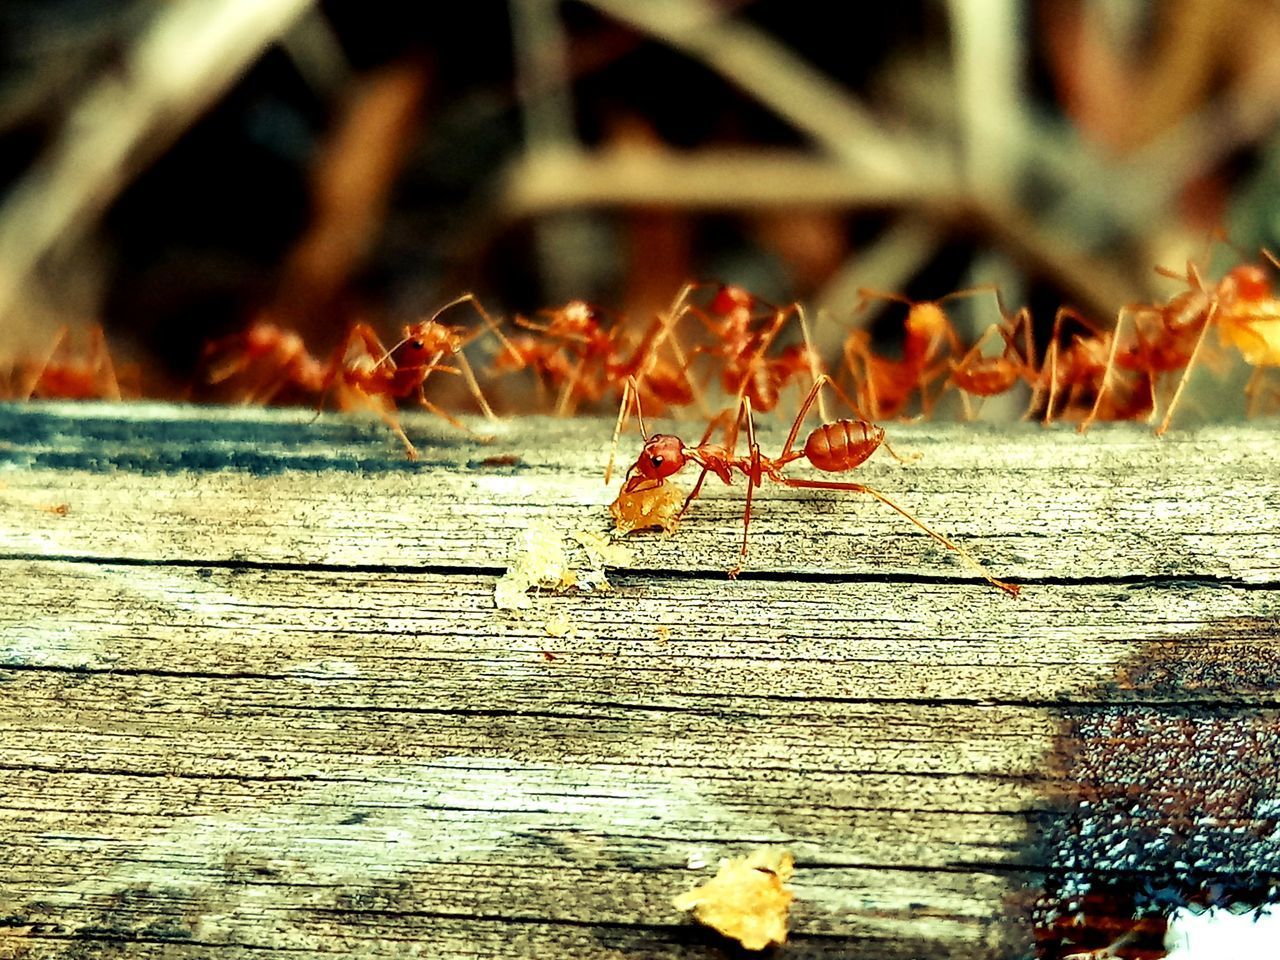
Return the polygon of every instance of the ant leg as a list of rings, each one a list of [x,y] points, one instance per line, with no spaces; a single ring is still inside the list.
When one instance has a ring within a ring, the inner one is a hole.
[[[687,496],[679,512],[676,516],[677,521],[682,518],[692,502],[699,494],[702,488],[704,482],[710,470],[709,466],[703,466],[700,471],[697,481],[691,491]]]
[[[478,382],[471,365],[460,349],[455,355],[459,367],[470,392],[477,402],[484,416],[491,421],[495,421],[499,419],[494,413],[483,393]]]
[[[824,374],[817,379],[805,398],[793,422],[779,460],[786,460],[791,452],[803,421],[812,407],[823,385],[831,382],[830,377]]]
[[[1050,365],[1050,384],[1049,395],[1043,425],[1047,427],[1052,423],[1054,406],[1058,391],[1059,380],[1058,373],[1058,359],[1060,351],[1060,345],[1056,341],[1051,345],[1052,355],[1052,361]]]
[[[586,367],[587,357],[584,353],[562,386],[556,405],[556,415],[561,416],[570,416],[573,412],[570,404],[574,391]]]
[[[668,338],[682,374],[687,382],[700,415],[709,415],[710,409],[705,398],[705,388],[699,386],[689,370],[693,358],[691,354],[686,353],[673,333],[671,333]]]
[[[999,580],[992,576],[982,564],[966,550],[926,525],[919,519],[879,491],[867,485],[849,482],[810,480],[785,477],[781,479],[785,485],[798,488],[848,491],[868,494],[885,504],[906,518],[931,537],[956,553],[976,569],[984,579],[1014,597],[1018,596],[1020,589],[1018,585]]]
[[[1244,388],[1244,392],[1246,400],[1246,416],[1252,418],[1256,415],[1260,391],[1263,380],[1263,373],[1265,368],[1260,365],[1254,368]]]
[[[107,344],[104,331],[100,325],[95,325],[92,337],[93,344],[92,351],[92,363],[104,383],[106,399],[117,402],[123,400]]]
[[[408,459],[413,460],[418,460],[418,452],[401,426],[398,418],[393,411],[393,405],[390,409],[377,398],[365,393],[357,388],[353,388],[362,401],[367,409],[372,409],[384,422],[400,440],[404,445]]]
[[[1110,382],[1114,371],[1117,353],[1125,318],[1129,317],[1136,330],[1136,322],[1132,320],[1133,313],[1128,305],[1122,307],[1118,314],[1115,328],[1111,335],[1111,341],[1106,365],[1090,412],[1077,428],[1078,432],[1084,434],[1097,418],[1101,409],[1103,401],[1110,387]]]
[[[750,463],[744,515],[744,525],[743,538],[739,562],[727,572],[731,579],[737,578],[747,557],[749,529],[752,516],[754,490],[761,485],[762,473],[760,449],[755,436],[753,412],[749,397],[744,397],[740,413],[745,410],[747,429]]]
[[[618,415],[612,437],[610,453],[604,476],[605,486],[610,483],[612,475],[616,462],[616,451],[622,427],[630,411],[632,396],[638,405],[639,397],[634,378],[629,377],[624,385]],[[647,433],[644,428],[643,415],[639,414],[642,435],[647,442]]]
[[[1209,309],[1186,366],[1176,388],[1164,418],[1155,431],[1156,436],[1161,436],[1167,431],[1174,411],[1196,363],[1207,334],[1208,328],[1212,325],[1217,309],[1217,302],[1213,301]]]
[[[473,293],[469,292],[440,308],[430,319],[435,320],[448,309],[463,303],[470,303],[482,320],[484,329],[478,330],[464,339],[462,343],[462,349],[475,340],[487,330],[499,341],[500,347],[508,356],[519,357],[517,349]],[[474,396],[488,419],[494,420],[498,419],[481,392],[473,371],[461,353],[461,348],[458,352],[463,373]]]
[[[1050,367],[1049,388],[1049,396],[1044,417],[1041,425],[1047,427],[1052,423],[1054,408],[1059,386],[1059,380],[1057,372],[1057,362],[1060,351],[1060,340],[1063,321],[1068,318],[1075,320],[1096,336],[1099,332],[1094,324],[1073,308],[1064,306],[1059,308],[1055,315],[1050,338],[1050,345],[1046,352],[1046,360],[1040,371],[1040,378],[1042,384],[1045,364]]]
[[[977,296],[986,293],[994,294],[999,312],[1003,318],[1006,312],[1002,300],[998,286],[992,283],[985,283],[947,293],[933,301],[936,305],[947,301]]]
[[[25,402],[30,400],[38,387],[48,368],[63,347],[69,335],[69,328],[65,324],[57,330],[50,348],[42,360],[35,369],[34,377],[22,389],[20,399]]]
[[[860,312],[866,309],[869,301],[875,300],[902,303],[909,307],[915,305],[913,301],[900,294],[887,292],[869,288],[858,288],[857,293],[859,300],[854,312]]]
[[[492,436],[479,434],[470,428],[460,420],[426,398],[424,388],[419,384],[417,400],[419,404],[430,412],[443,419],[458,429],[480,442],[490,442],[494,439]]]
[[[857,335],[860,331],[855,331],[846,338],[842,349],[846,368],[849,372],[854,391],[863,397],[873,421],[880,417],[879,401],[869,348]],[[857,367],[860,362],[863,371],[860,377]],[[858,411],[858,406],[852,404],[854,410]]]
[[[705,464],[701,468],[698,478],[676,517],[676,520],[682,518],[692,502],[699,494],[711,467]],[[705,446],[710,440],[722,421],[728,417],[730,411],[726,409],[713,418],[702,436],[698,445],[700,447]],[[736,431],[729,442],[728,449],[729,456],[733,456],[736,445]]]
[[[816,384],[821,373],[819,359],[813,345],[809,324],[803,308],[797,303],[795,309],[800,327],[812,382]],[[818,399],[819,415],[824,422],[830,421],[824,399],[820,394]]]

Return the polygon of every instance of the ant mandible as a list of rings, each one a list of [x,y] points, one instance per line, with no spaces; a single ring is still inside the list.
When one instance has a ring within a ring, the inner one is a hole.
[[[843,481],[803,479],[787,476],[783,470],[794,461],[804,460],[823,473],[846,473],[867,460],[884,442],[885,430],[864,420],[842,419],[823,423],[809,434],[801,451],[793,450],[802,424],[830,377],[824,374],[817,378],[793,422],[780,456],[773,458],[762,455],[756,439],[753,412],[749,396],[740,399],[738,420],[745,416],[749,455],[736,456],[736,430],[728,448],[710,442],[715,422],[696,447],[689,447],[676,435],[648,434],[634,383],[628,382],[627,391],[635,406],[644,445],[638,458],[628,471],[622,492],[633,493],[658,487],[691,462],[701,467],[700,474],[681,510],[681,516],[699,494],[708,473],[714,473],[724,484],[732,484],[733,472],[743,473],[748,482],[744,515],[744,530],[739,562],[727,572],[732,579],[739,574],[746,559],[754,493],[766,477],[775,482],[794,488],[836,490],[868,494],[893,509],[940,543],[974,566],[988,582],[1015,597],[1021,588],[995,578],[970,553],[930,527],[881,492],[865,484]]]

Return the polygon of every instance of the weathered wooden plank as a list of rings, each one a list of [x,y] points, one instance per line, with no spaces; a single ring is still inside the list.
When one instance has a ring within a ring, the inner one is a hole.
[[[232,560],[276,563],[495,569],[506,565],[517,530],[538,519],[564,530],[607,530],[606,504],[615,492],[600,482],[610,432],[606,421],[519,420],[497,426],[498,441],[483,446],[410,416],[407,423],[423,440],[421,462],[405,462],[380,427],[293,411],[240,411],[214,417],[199,409],[56,406],[0,408],[0,463],[0,540],[9,556],[24,554],[172,560]],[[1086,436],[1024,424],[997,430],[968,424],[895,425],[897,446],[923,457],[906,468],[878,457],[859,470],[859,478],[880,487],[972,550],[1000,574],[1035,580],[1189,576],[1274,583],[1280,570],[1280,527],[1266,519],[1280,514],[1279,440],[1272,424],[1223,425],[1157,439],[1138,427],[1099,428]],[[848,575],[971,577],[954,557],[881,505],[853,496],[769,489],[758,504],[749,570]],[[733,562],[740,533],[741,492],[715,487],[698,503],[677,535],[633,537],[636,568],[720,572]],[[781,446],[781,426],[774,422],[763,431],[765,447]],[[485,458],[510,454],[522,458],[516,466],[487,466]],[[40,509],[66,503],[66,517]]]
[[[1269,670],[1280,656],[1280,593],[1270,589],[1202,588],[1194,583],[1040,586],[1027,589],[1017,603],[971,584],[727,581],[616,573],[613,592],[538,596],[532,609],[517,613],[493,609],[494,576],[186,567],[0,560],[0,575],[10,589],[0,603],[0,666],[65,670],[74,679],[102,673],[299,682],[358,706],[372,696],[437,697],[455,705],[515,709],[522,700],[601,706],[646,704],[652,709],[717,712],[733,706],[771,717],[820,700],[1038,704],[1098,702],[1105,685],[1105,702],[1203,700],[1205,682],[1189,675],[1177,686],[1130,678],[1128,691],[1117,687],[1120,673],[1180,657],[1209,677],[1229,675],[1232,696],[1257,704],[1275,701]]]
[[[757,579],[723,580],[739,532],[736,490],[706,499],[674,538],[644,537],[610,593],[539,597],[521,617],[493,609],[493,586],[520,526],[541,518],[562,530],[604,529],[606,425],[543,420],[509,425],[510,436],[486,447],[443,435],[410,465],[378,429],[288,412],[72,407],[0,408],[0,837],[0,956],[227,955],[706,957],[717,941],[672,909],[670,899],[708,874],[687,865],[778,843],[798,855],[792,957],[1019,957],[1030,897],[1071,899],[1086,883],[1222,882],[1280,877],[1273,811],[1280,808],[1280,695],[1276,437],[1266,425],[1232,426],[1158,441],[1133,428],[1090,434],[926,426],[899,429],[898,446],[926,454],[918,465],[869,465],[864,478],[895,492],[999,568],[1031,582],[1016,602],[983,585],[876,504],[767,491],[758,512]],[[515,467],[482,462],[508,452],[523,458]]]

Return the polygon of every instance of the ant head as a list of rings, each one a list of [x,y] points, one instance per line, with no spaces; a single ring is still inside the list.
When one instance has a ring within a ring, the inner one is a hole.
[[[911,305],[905,323],[906,328],[910,333],[929,337],[940,336],[946,332],[948,325],[948,318],[940,305],[935,302],[922,302]]]
[[[450,328],[435,321],[427,320],[404,327],[404,339],[392,351],[396,363],[401,366],[412,366],[429,362],[433,355],[441,353],[449,354],[455,352],[461,344],[461,337]]]
[[[1269,299],[1272,295],[1271,284],[1267,274],[1260,265],[1253,264],[1242,264],[1229,271],[1222,281],[1223,292],[1229,291],[1228,295],[1244,301],[1257,301]]]
[[[662,480],[678,472],[686,464],[683,441],[679,437],[659,434],[651,437],[646,441],[641,453],[633,468],[642,477],[652,480]]]
[[[285,333],[276,325],[269,321],[259,321],[252,324],[248,329],[246,335],[246,347],[252,351],[266,351],[272,349]]]
[[[592,304],[579,300],[572,300],[553,313],[549,327],[553,333],[564,335],[584,335],[598,327],[602,319],[600,311]]]
[[[755,306],[756,297],[742,287],[721,284],[709,305],[710,311],[719,316],[726,316],[736,310],[750,310]]]

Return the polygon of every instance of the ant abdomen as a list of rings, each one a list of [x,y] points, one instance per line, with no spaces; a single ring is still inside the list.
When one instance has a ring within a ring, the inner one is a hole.
[[[852,421],[844,419],[823,424],[811,432],[805,443],[804,455],[815,468],[821,471],[835,473],[852,470],[871,456],[884,440],[885,434],[884,429],[864,421]]]

